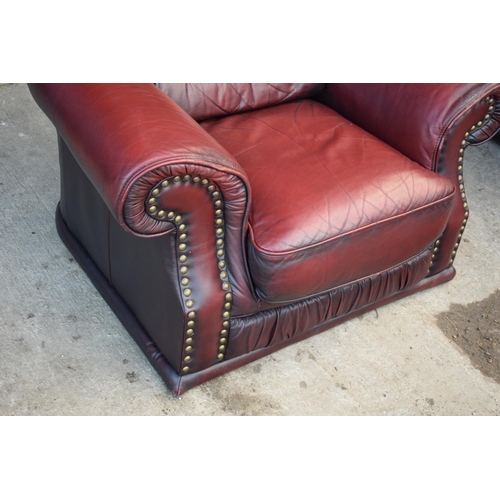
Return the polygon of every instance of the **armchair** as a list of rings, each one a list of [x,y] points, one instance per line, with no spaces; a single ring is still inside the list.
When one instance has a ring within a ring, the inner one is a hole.
[[[463,175],[463,160],[466,147],[488,141],[500,128],[500,84],[30,84],[30,93],[58,130],[62,196],[55,215],[60,237],[174,394],[178,395],[203,382],[389,302],[452,279],[455,274],[453,263],[469,214]]]

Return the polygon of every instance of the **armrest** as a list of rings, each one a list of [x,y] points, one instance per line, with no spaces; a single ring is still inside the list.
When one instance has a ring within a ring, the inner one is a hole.
[[[156,169],[169,165],[190,164],[199,166],[207,176],[220,173],[236,176],[249,192],[246,175],[234,158],[173,101],[152,84],[30,84],[29,88],[35,100],[50,119],[104,200],[111,212],[125,229],[140,234],[157,234],[167,231],[169,227],[134,213],[132,217],[127,207],[129,193],[140,179]]]
[[[500,93],[500,85],[496,84],[327,84],[322,94],[318,97],[319,101],[327,105],[354,123],[396,149],[412,160],[429,169],[436,171],[440,153],[447,135],[455,123],[486,98]],[[497,108],[491,115],[488,126],[483,129],[483,134],[475,139],[476,143],[483,142],[495,134],[500,126],[500,109]]]
[[[151,237],[168,233],[177,234],[179,250],[188,252],[190,261],[195,260],[200,268],[200,276],[206,276],[205,269],[219,266],[224,280],[222,292],[233,291],[236,298],[234,304],[236,311],[239,304],[252,299],[252,289],[247,266],[244,242],[250,199],[250,190],[246,175],[234,158],[194,120],[173,101],[152,84],[30,84],[29,88],[37,103],[48,116],[77,161],[103,199],[112,214],[124,229],[140,237]],[[189,246],[183,240],[183,234],[189,234]],[[229,290],[226,279],[232,282]],[[192,247],[196,240],[196,252]]]

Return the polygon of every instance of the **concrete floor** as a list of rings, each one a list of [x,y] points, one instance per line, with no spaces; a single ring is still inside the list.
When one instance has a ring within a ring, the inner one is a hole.
[[[58,158],[55,129],[31,98],[26,85],[0,86],[0,415],[500,415],[500,385],[474,368],[468,357],[438,329],[436,317],[453,303],[466,304],[484,299],[500,288],[500,177],[500,143],[492,142],[466,151],[466,187],[471,216],[455,263],[458,275],[451,282],[384,307],[209,382],[177,398],[172,395],[60,241],[54,225],[54,214],[59,194]]]

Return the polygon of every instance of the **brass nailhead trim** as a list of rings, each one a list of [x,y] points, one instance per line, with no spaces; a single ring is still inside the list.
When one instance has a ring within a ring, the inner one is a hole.
[[[207,179],[203,179],[199,176],[193,176],[187,174],[182,177],[178,175],[169,179],[165,179],[151,191],[147,201],[150,206],[147,211],[160,219],[166,216],[168,220],[177,224],[177,230],[179,237],[178,251],[182,252],[178,259],[180,264],[186,263],[188,258],[186,254],[188,250],[188,236],[186,223],[182,223],[182,215],[171,211],[167,214],[164,208],[156,213],[158,209],[156,205],[158,195],[172,183],[185,182],[192,182],[207,188],[214,206],[214,225],[216,237],[216,256],[220,271],[219,275],[222,288],[225,292],[225,300],[221,313],[222,327],[220,331],[218,353],[216,357],[217,361],[222,361],[224,357],[225,346],[228,341],[230,310],[232,306],[233,297],[226,270],[226,262],[222,260],[225,254],[224,245],[225,245],[224,236],[223,202],[221,192]],[[182,293],[185,298],[185,308],[192,309],[195,305],[194,301],[190,298],[193,292],[191,288],[187,288],[191,280],[187,277],[189,269],[186,265],[181,265],[179,271],[183,277],[180,281],[183,288]],[[194,331],[196,311],[190,311],[186,314],[189,319],[187,325],[184,352],[191,353],[194,349]],[[190,369],[187,364],[192,360],[192,356],[188,355],[183,358],[184,365],[180,370],[186,374]]]
[[[483,120],[478,121],[476,125],[472,125],[469,130],[464,134],[464,138],[461,142],[461,146],[458,152],[459,153],[458,162],[458,185],[461,198],[463,203],[464,213],[464,219],[451,255],[449,265],[453,264],[461,240],[464,232],[469,215],[467,199],[466,198],[465,189],[462,172],[463,172],[463,153],[468,144],[467,140],[470,135],[477,127],[481,127],[492,117],[489,113],[484,116]],[[439,239],[435,244],[428,273],[429,274],[438,251],[438,247]],[[491,97],[487,97],[485,100],[486,103],[493,104],[495,99]],[[492,105],[488,107],[488,112],[494,111],[494,106]]]

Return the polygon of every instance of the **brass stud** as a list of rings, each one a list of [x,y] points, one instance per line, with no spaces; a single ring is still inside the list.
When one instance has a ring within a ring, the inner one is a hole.
[[[453,260],[452,258],[449,262],[449,264],[453,264]]]
[[[194,325],[195,324],[194,321],[190,320],[192,321],[188,321],[187,326],[190,328],[192,328]]]
[[[224,345],[220,345],[219,347],[219,351],[224,351],[225,350],[225,346]]]
[[[232,295],[231,293],[227,293],[225,296],[225,298],[227,301],[231,301],[232,299]]]
[[[226,329],[223,329],[220,331],[220,335],[227,335],[227,333],[228,333]]]
[[[214,185],[209,185],[211,186],[208,186],[207,190],[211,192],[212,191],[214,191],[215,187]]]
[[[463,199],[465,199],[466,195],[465,197],[465,193],[461,193],[462,200]]]
[[[191,359],[191,355],[190,357],[189,355],[185,357],[184,360],[186,362],[187,362],[191,361],[192,357]]]
[[[163,186],[161,187],[165,187],[164,188],[168,186],[169,182],[168,180],[164,180],[161,185]]]
[[[463,166],[461,165],[458,166],[458,170],[460,173],[463,169]]]
[[[184,296],[188,297],[191,296],[192,293],[191,289],[187,288],[183,291]]]
[[[181,284],[184,286],[187,286],[189,284],[189,280],[188,278],[184,278],[181,280]]]
[[[188,246],[184,243],[181,243],[179,246],[179,250],[181,251],[185,251],[187,247]]]
[[[181,234],[179,238],[181,242],[182,241],[185,241],[187,239],[187,235],[188,234],[184,233],[182,234]]]
[[[186,225],[184,224],[180,224],[178,228],[178,229],[180,232],[184,232],[186,229]]]
[[[155,204],[156,200],[157,202],[156,198],[152,197],[154,198],[150,198],[148,201],[149,204],[151,205]]]
[[[465,135],[466,138],[470,135],[469,132],[466,132]]]
[[[456,256],[456,251],[453,251],[452,254],[453,257]]]
[[[156,206],[152,206],[149,208],[149,212],[152,213],[154,213],[156,211],[157,207]]]
[[[167,215],[167,216],[169,219],[173,219],[175,215],[175,213],[173,212],[169,212]]]
[[[227,311],[225,311],[222,316],[224,317],[222,318],[228,318],[230,317],[230,313]]]
[[[464,146],[467,144],[466,140],[462,140],[461,144]]]
[[[229,321],[224,321],[222,324],[223,327],[228,328],[229,326]]]
[[[476,127],[474,124],[470,129],[472,131],[474,131]]]
[[[219,219],[216,219],[215,224],[219,226],[223,224],[223,220],[221,218],[217,218]]]
[[[160,211],[159,211],[157,215],[161,218],[165,216],[165,212],[166,211],[162,210]]]
[[[210,182],[206,179],[203,179],[202,181],[202,185],[206,185]]]
[[[216,245],[220,247],[223,246],[224,242],[224,240],[222,239],[218,239],[216,243]]]
[[[217,256],[221,257],[224,256],[224,250],[221,249],[217,251]]]
[[[488,120],[490,117],[489,113],[488,115],[487,113],[484,118],[486,120]]]
[[[175,176],[173,180],[175,182],[179,182],[181,179],[181,177],[179,176]]]
[[[227,291],[228,289],[229,291],[230,287],[229,283],[225,282],[224,284],[223,282],[222,288]]]
[[[187,330],[186,333],[188,336],[192,336],[194,334],[194,330],[190,328],[190,329]]]
[[[467,219],[464,218],[463,223],[461,224],[465,225],[467,223]]]
[[[226,344],[227,340],[226,338],[222,338],[219,340],[220,344]]]
[[[179,257],[179,261],[182,263],[186,262],[187,261],[187,257],[186,255],[182,255]]]
[[[457,240],[461,240],[462,236],[462,234],[459,234],[457,238]]]
[[[182,221],[182,216],[179,215],[175,217],[175,222],[179,223],[180,222]]]
[[[440,244],[440,240],[438,239],[435,243],[436,247],[437,246]]]
[[[185,352],[191,352],[193,349],[193,347],[189,345],[185,348]],[[189,340],[191,340],[190,338]]]
[[[189,371],[189,367],[188,366],[184,366],[186,367],[183,367],[182,371],[185,373]]]
[[[182,266],[180,269],[181,274],[187,274],[188,270],[188,267],[186,266]]]
[[[482,121],[479,121],[477,124],[478,127],[481,127],[483,123]]]
[[[190,338],[187,338],[185,342],[187,343],[185,344],[191,344],[193,342],[193,338],[192,337],[188,337]]]
[[[218,207],[222,206],[222,202],[221,200],[217,200],[216,202],[215,200],[215,206]]]
[[[488,108],[488,112],[489,110],[490,112],[494,110],[494,108],[495,107],[491,106]]]
[[[465,228],[465,225],[462,225],[461,228],[462,233],[463,232]]]
[[[218,209],[215,211],[215,215],[218,216],[222,215],[223,212],[222,209]]]
[[[193,178],[193,182],[197,183],[201,181],[199,180],[201,180],[199,176],[197,176]]]
[[[219,260],[219,266],[221,269],[225,268],[225,261],[221,260],[220,262]]]
[[[220,273],[220,278],[222,279],[226,279],[227,277],[227,272],[224,271]]]
[[[459,174],[458,179],[460,183],[463,179],[463,176],[461,175],[460,176]]]
[[[155,196],[157,196],[160,192],[161,191],[157,188],[156,188],[152,191],[152,195]]]
[[[192,311],[188,313],[188,318],[192,319],[195,318],[196,314],[196,312],[194,311]]]
[[[459,245],[457,242],[454,246],[455,250],[456,249],[460,246]]]
[[[437,253],[439,249],[437,248],[439,247],[435,247],[434,246],[433,253]]]
[[[464,153],[464,149],[462,147],[459,151],[459,154],[463,154]]]
[[[224,356],[223,354],[218,354],[217,359],[221,360],[225,357]]]
[[[194,304],[193,300],[190,299],[186,301],[186,305],[188,308],[192,308],[194,305]]]
[[[231,304],[232,303],[228,302],[224,304],[224,308],[228,310],[231,308]]]
[[[460,164],[463,160],[463,158],[461,155],[458,159],[458,161]]]
[[[183,179],[186,183],[188,181],[191,179],[191,176],[189,175],[185,175]]]
[[[464,218],[468,218],[469,214],[469,213],[467,210],[464,214]]]
[[[466,208],[468,207],[468,203],[466,201],[464,204],[463,202],[463,207]]]
[[[218,198],[220,194],[219,192],[215,191],[212,193],[212,197],[214,198]]]

